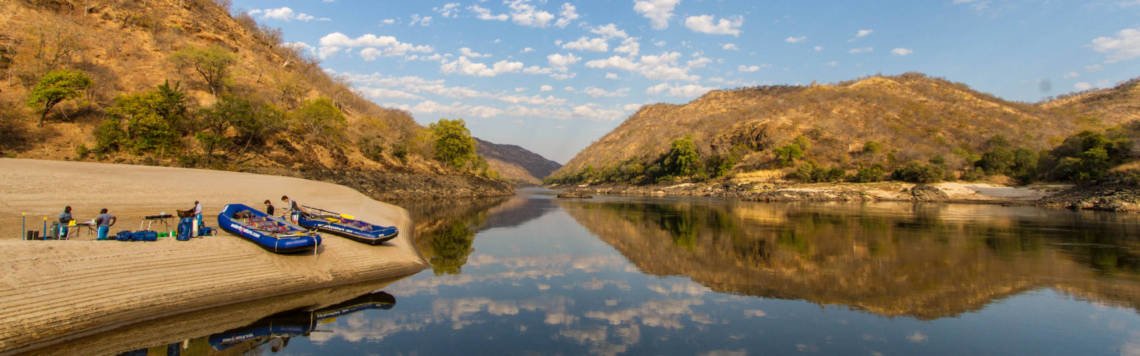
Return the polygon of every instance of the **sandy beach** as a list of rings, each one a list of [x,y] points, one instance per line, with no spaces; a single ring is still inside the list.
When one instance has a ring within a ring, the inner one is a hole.
[[[410,241],[411,220],[403,209],[371,199],[348,187],[293,178],[205,170],[76,162],[0,159],[0,311],[0,353],[26,351],[95,335],[128,325],[277,296],[400,277],[418,272],[427,266]],[[190,208],[195,200],[203,202],[207,226],[217,226],[216,213],[224,204],[234,202],[260,207],[266,198],[278,205],[283,193],[308,205],[341,211],[375,223],[399,226],[402,235],[382,246],[371,246],[328,235],[317,255],[283,256],[270,253],[253,244],[223,232],[216,236],[181,242],[168,238],[153,242],[94,241],[94,235],[84,232],[70,241],[21,241],[20,213],[28,213],[29,229],[40,229],[43,215],[53,220],[65,205],[71,205],[77,221],[94,218],[100,208],[107,208],[118,217],[118,223],[111,231],[138,229],[142,216]]]

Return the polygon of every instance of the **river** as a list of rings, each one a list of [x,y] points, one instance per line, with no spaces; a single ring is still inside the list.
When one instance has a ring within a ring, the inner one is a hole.
[[[684,198],[601,198],[563,201],[542,190],[529,190],[504,201],[412,207],[417,229],[416,244],[433,268],[386,286],[380,291],[321,310],[267,317],[260,323],[203,338],[201,349],[293,354],[487,354],[637,354],[724,355],[808,353],[866,355],[930,354],[1063,355],[1140,355],[1140,216],[983,205],[843,204],[772,204]]]

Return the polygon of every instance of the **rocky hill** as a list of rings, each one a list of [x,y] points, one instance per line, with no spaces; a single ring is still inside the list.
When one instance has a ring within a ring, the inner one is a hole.
[[[0,154],[11,157],[105,161],[263,172],[353,183],[383,181],[386,186],[353,185],[376,196],[509,195],[510,187],[473,169],[453,168],[434,161],[422,127],[406,112],[379,107],[354,93],[343,81],[327,75],[314,58],[283,44],[280,30],[261,26],[247,14],[231,14],[228,0],[16,0],[0,2],[0,73]],[[62,71],[78,72],[89,79],[90,85],[47,110],[43,126],[37,124],[43,106],[28,103],[45,77]],[[210,65],[219,63],[222,69],[210,79]]]
[[[497,144],[476,138],[478,154],[488,160],[489,165],[504,178],[513,182],[528,185],[539,185],[545,177],[557,170],[561,165],[542,156],[516,145]]]
[[[893,76],[876,76],[834,84],[814,84],[807,86],[769,86],[712,91],[684,105],[658,104],[645,106],[604,137],[592,144],[551,176],[556,181],[574,182],[643,171],[662,160],[674,141],[689,136],[705,166],[723,164],[730,173],[782,168],[777,152],[791,144],[804,147],[791,158],[848,171],[878,164],[888,170],[912,162],[934,161],[952,173],[969,169],[997,135],[1012,145],[1037,153],[1060,144],[1065,138],[1081,130],[1110,128],[1137,118],[1136,81],[1115,89],[1088,93],[1037,105],[1007,101],[975,90],[958,83],[914,73]],[[664,133],[645,136],[646,132]]]

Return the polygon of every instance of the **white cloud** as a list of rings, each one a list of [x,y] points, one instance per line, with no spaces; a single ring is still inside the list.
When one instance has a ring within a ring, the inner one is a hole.
[[[483,63],[473,62],[464,56],[460,56],[456,61],[444,61],[440,67],[441,72],[450,74],[455,73],[463,75],[482,77],[493,77],[500,74],[517,72],[523,69],[524,65],[520,62],[508,61],[504,60],[496,62],[490,66]]]
[[[384,88],[365,87],[367,88],[357,88],[355,89],[368,98],[376,100],[391,99],[422,99],[421,96],[404,91]]]
[[[622,110],[618,110],[601,108],[594,104],[587,104],[583,105],[573,106],[572,111],[573,115],[577,117],[597,120],[610,121],[619,119],[624,116],[624,112]]]
[[[1080,77],[1080,75],[1079,73],[1075,71],[1073,71],[1066,73],[1063,77],[1066,79],[1071,79]]]
[[[530,47],[526,47],[520,51],[523,53],[529,53],[534,52],[534,48]]]
[[[757,65],[740,65],[737,69],[739,72],[748,73],[758,72],[761,68],[761,66]]]
[[[605,78],[608,79],[614,80],[619,79],[618,73],[608,72],[605,74]]]
[[[556,53],[547,56],[548,63],[552,68],[561,72],[566,72],[569,66],[577,63],[582,59],[578,57],[571,53],[565,54],[566,55]]]
[[[481,20],[492,21],[507,21],[510,17],[506,14],[493,14],[489,9],[481,7],[477,5],[472,5],[468,8],[475,14],[477,19]]]
[[[1089,90],[1094,88],[1093,84],[1086,82],[1079,82],[1074,84],[1074,89],[1081,91]]]
[[[622,109],[626,111],[635,111],[639,109],[643,106],[643,104],[633,103],[629,104],[622,105]]]
[[[432,20],[432,16],[421,16],[418,14],[413,14],[410,16],[411,20],[409,23],[409,26],[416,26],[418,25],[424,27],[430,26]]]
[[[339,32],[335,32],[320,38],[318,52],[320,58],[327,58],[347,48],[361,48],[370,49],[367,54],[374,59],[380,56],[402,56],[412,53],[431,53],[435,50],[429,45],[417,45],[401,42],[394,36],[378,36],[371,34],[366,34],[355,38],[351,38]],[[363,49],[361,55],[365,56]]]
[[[506,0],[505,2],[511,10],[510,15],[511,21],[521,26],[544,28],[548,26],[550,21],[554,20],[555,16],[549,12],[537,9],[534,5],[530,4],[530,0]]]
[[[790,36],[783,40],[787,43],[794,44],[802,42],[806,40],[808,38],[805,36]]]
[[[433,114],[441,114],[449,116],[464,117],[491,118],[503,115],[504,111],[498,108],[489,106],[464,104],[459,102],[455,102],[448,104],[443,104],[430,100],[425,100],[413,106],[397,105],[398,108],[416,113]]]
[[[590,32],[594,34],[599,35],[606,39],[615,38],[620,38],[624,39],[629,37],[627,33],[619,28],[613,23],[609,23],[609,24],[592,28]]]
[[[906,48],[895,48],[891,50],[891,54],[898,56],[907,56],[913,53],[913,50]]]
[[[686,66],[691,69],[698,68],[702,68],[713,62],[710,58],[698,55],[693,59],[687,61]]]
[[[739,36],[740,32],[740,28],[743,24],[743,18],[741,17],[716,19],[711,15],[688,16],[685,21],[685,26],[693,31],[706,34]]]
[[[553,89],[553,87],[549,85],[543,85],[539,88],[541,92],[545,92],[552,91]]]
[[[978,11],[982,11],[988,8],[990,4],[990,0],[954,0],[951,2],[955,5],[967,5]]]
[[[848,51],[851,54],[862,54],[871,53],[874,51],[873,47],[861,47],[857,48],[853,48]]]
[[[624,39],[620,45],[614,49],[614,52],[620,53],[624,53],[631,56],[635,56],[639,54],[640,50],[640,43],[636,40],[638,38],[630,37]]]
[[[673,85],[666,83],[661,83],[647,88],[646,93],[652,95],[667,95],[675,97],[679,97],[690,98],[702,95],[707,92],[714,89],[714,88],[694,84],[678,85]]]
[[[396,19],[389,18],[381,20],[381,24],[384,25],[391,25],[396,23],[397,21]]]
[[[907,340],[913,343],[923,343],[927,341],[928,340],[928,336],[919,331],[915,331],[910,335],[906,336]]]
[[[735,51],[739,50],[738,46],[736,44],[732,43],[726,43],[722,45],[722,49],[728,51]]]
[[[824,47],[822,46],[814,46],[813,49],[816,52],[820,52],[824,50]]]
[[[856,32],[854,38],[863,38],[868,36],[872,34],[874,30],[870,29],[861,29]]]
[[[561,7],[560,18],[555,22],[555,26],[560,28],[564,28],[570,24],[575,20],[579,18],[579,16],[576,11],[576,7],[572,4],[568,3],[563,3]]]
[[[467,47],[461,47],[460,50],[460,55],[472,58],[480,58],[491,57],[491,54],[485,54],[474,51]]]
[[[1140,58],[1140,27],[1120,30],[1115,37],[1099,37],[1092,40],[1092,47],[1095,51],[1106,54],[1106,63],[1112,63]]]
[[[674,8],[680,3],[680,0],[637,0],[634,5],[634,9],[637,13],[650,20],[651,27],[655,29],[660,30],[668,28],[668,24],[669,20],[673,15]]]
[[[608,51],[608,44],[604,38],[593,38],[581,37],[574,41],[563,44],[562,48],[583,51],[605,52]]]
[[[330,20],[327,18],[321,18],[319,19],[311,15],[304,13],[296,12],[292,9],[288,7],[279,7],[281,8],[265,9],[255,9],[248,12],[249,16],[258,16],[264,19],[269,19],[283,21],[291,21],[295,20],[303,22],[308,22],[314,20]]]
[[[461,4],[452,2],[454,3],[447,3],[442,6],[438,7],[433,7],[433,11],[439,13],[441,17],[448,18],[457,18],[460,10]]]
[[[609,91],[601,88],[593,87],[587,87],[583,92],[590,96],[595,98],[608,97],[606,98],[624,97],[628,95],[631,89],[627,88],[623,88],[613,91]]]
[[[691,81],[698,80],[699,76],[693,75],[688,72],[690,68],[679,66],[680,52],[667,52],[657,55],[645,55],[635,59],[618,56],[612,56],[608,58],[589,61],[585,64],[588,68],[599,69],[617,69],[637,73],[651,80],[680,80]]]

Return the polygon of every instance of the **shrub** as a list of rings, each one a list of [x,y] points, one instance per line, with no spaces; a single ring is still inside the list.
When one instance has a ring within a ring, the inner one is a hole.
[[[855,174],[848,178],[849,181],[859,183],[866,183],[882,181],[886,175],[886,171],[881,165],[871,165],[873,166],[859,168]]]
[[[670,150],[662,157],[661,162],[663,170],[663,174],[667,176],[688,177],[698,174],[700,171],[700,156],[692,139],[689,135],[672,142]]]
[[[1084,131],[1068,138],[1059,146],[1055,148],[1040,160],[1040,169],[1046,173],[1047,178],[1064,181],[1071,181],[1082,183],[1094,181],[1104,177],[1112,166],[1122,163],[1128,158],[1132,144],[1128,138],[1123,136],[1109,137],[1103,134],[1089,131]]]
[[[944,174],[943,170],[938,166],[915,161],[913,161],[893,171],[891,175],[891,179],[901,181],[916,183],[932,183],[937,182],[943,178]]]
[[[290,113],[291,119],[294,129],[307,135],[312,139],[319,139],[324,142],[334,143],[343,140],[347,121],[343,114],[329,98],[320,98],[305,102],[300,108]]]

